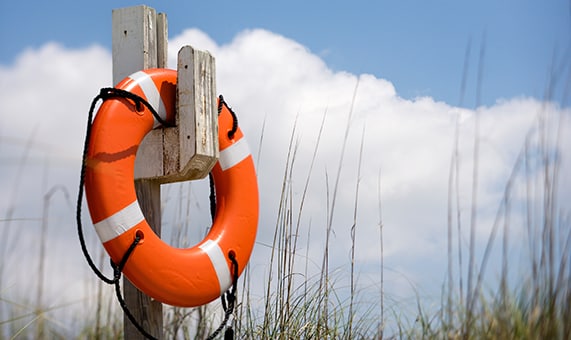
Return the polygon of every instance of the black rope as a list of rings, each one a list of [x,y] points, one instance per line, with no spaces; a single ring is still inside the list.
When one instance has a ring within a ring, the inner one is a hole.
[[[220,115],[223,106],[226,106],[232,116],[233,120],[233,124],[231,129],[228,133],[228,137],[229,139],[233,139],[238,127],[238,122],[237,117],[235,113],[227,104],[224,100],[223,96],[219,94],[218,113]]]
[[[113,279],[107,278],[97,267],[93,261],[88,251],[84,237],[81,219],[81,211],[83,198],[85,171],[86,173],[86,161],[91,133],[93,116],[96,105],[99,100],[105,100],[113,98],[125,98],[131,100],[135,103],[136,109],[140,111],[143,105],[149,109],[151,113],[158,122],[164,126],[170,126],[170,124],[160,117],[154,108],[143,98],[131,92],[115,88],[102,88],[97,96],[92,101],[88,115],[87,125],[82,158],[82,164],[80,172],[80,178],[76,210],[76,214],[77,230],[83,254],[93,272],[103,281],[108,284],[114,284]]]
[[[225,313],[223,321],[219,326],[207,339],[214,339],[226,325],[230,317],[233,313],[236,299],[236,294],[238,275],[238,263],[234,253],[232,251],[227,255],[232,263],[233,274],[232,289],[221,296],[221,304]],[[209,177],[210,197],[209,195],[210,205],[210,210],[212,222],[214,222],[216,211],[216,202],[214,180],[212,175],[210,172]],[[234,340],[234,331],[230,325],[226,330],[224,336],[224,340]],[[224,102],[222,96],[220,96],[220,103]],[[219,113],[221,109],[219,105]]]
[[[214,222],[216,211],[216,200],[214,182],[213,178],[212,173],[209,173],[209,183],[210,193],[209,197],[210,205],[210,210],[212,222]]]
[[[105,283],[114,285],[117,298],[124,313],[141,334],[147,338],[155,340],[156,338],[147,332],[138,322],[128,308],[121,293],[120,282],[121,274],[130,256],[140,241],[140,236],[136,235],[134,240],[127,250],[118,265],[111,261],[111,266],[113,269],[113,279],[108,278],[98,269],[90,255],[86,245],[81,218],[81,214],[83,198],[86,167],[86,159],[89,148],[94,110],[98,101],[114,98],[125,98],[133,101],[137,111],[142,111],[141,104],[148,108],[156,120],[163,126],[173,126],[159,116],[155,109],[143,98],[131,92],[115,88],[102,88],[99,93],[92,101],[88,115],[86,134],[82,156],[82,161],[76,210],[77,231],[82,251],[85,258],[93,272]],[[222,295],[222,304],[225,315],[221,324],[207,339],[214,339],[226,325],[233,312],[235,306],[238,274],[238,263],[234,253],[230,252],[228,256],[232,264],[233,273],[232,287],[230,291],[226,292],[227,306],[224,295]],[[233,125],[231,131],[228,132],[228,137],[232,139],[237,129],[238,125],[237,118],[235,114],[225,103],[222,96],[221,95],[218,110],[219,115],[223,104],[227,106],[233,118]],[[214,220],[216,208],[216,202],[212,175],[210,173],[210,206],[212,219]],[[231,326],[225,331],[224,339],[233,339],[235,335]]]
[[[122,308],[129,319],[140,332],[146,337],[150,339],[156,339],[144,330],[138,323],[128,309],[125,302],[122,297],[120,289],[120,281],[121,273],[129,257],[132,253],[140,240],[140,236],[136,235],[135,239],[123,256],[118,265],[111,262],[114,274],[113,279],[108,278],[98,269],[90,255],[86,245],[81,218],[81,211],[83,199],[86,165],[86,160],[90,141],[93,117],[96,105],[99,100],[105,100],[113,98],[125,98],[133,101],[137,110],[142,111],[142,104],[149,109],[151,113],[158,122],[164,126],[169,126],[169,124],[159,116],[155,109],[143,98],[133,93],[121,89],[111,88],[102,88],[99,93],[92,101],[88,115],[86,134],[82,156],[82,161],[76,210],[76,214],[77,230],[82,251],[85,258],[93,272],[103,281],[108,284],[114,284],[117,297]]]
[[[236,297],[238,274],[238,263],[234,253],[232,251],[227,255],[232,263],[233,273],[232,271],[233,278],[232,280],[233,282],[231,290],[221,297],[223,309],[225,313],[224,318],[222,322],[219,326],[207,339],[210,340],[214,339],[221,331],[226,325],[230,317],[233,313],[235,305]],[[228,339],[230,335],[232,340],[234,332],[231,326],[229,326],[225,333],[224,339]]]
[[[98,100],[103,99],[103,88],[100,93],[92,101],[88,115],[88,118],[82,158],[82,164],[80,172],[80,178],[76,210],[76,216],[77,230],[83,254],[93,272],[103,281],[108,284],[112,284],[114,283],[113,279],[110,279],[104,276],[94,263],[87,249],[83,233],[81,218],[81,212],[83,196],[85,172],[86,172],[86,159],[89,146],[92,124],[93,113]]]
[[[124,313],[139,332],[148,339],[156,340],[156,338],[145,330],[138,322],[132,314],[128,308],[121,294],[120,281],[122,271],[129,257],[133,251],[140,240],[140,236],[137,234],[134,240],[124,255],[119,265],[115,265],[111,260],[111,265],[114,271],[114,283],[116,295],[120,305]]]
[[[171,127],[175,125],[168,122],[162,118],[151,104],[143,98],[131,92],[125,90],[114,88],[102,88],[100,91],[100,95],[103,100],[106,100],[112,98],[124,98],[132,100],[135,104],[136,110],[138,111],[142,111],[141,104],[148,108],[153,116],[162,126],[167,127]]]

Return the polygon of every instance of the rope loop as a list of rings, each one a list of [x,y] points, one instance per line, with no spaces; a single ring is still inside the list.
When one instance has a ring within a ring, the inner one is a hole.
[[[117,98],[125,98],[130,100],[134,102],[136,110],[140,112],[144,109],[141,105],[147,107],[153,116],[162,126],[167,127],[172,127],[175,125],[168,122],[162,118],[151,104],[146,100],[140,96],[136,94],[129,91],[124,90],[111,87],[112,88],[102,88],[98,97],[104,101],[108,99]]]

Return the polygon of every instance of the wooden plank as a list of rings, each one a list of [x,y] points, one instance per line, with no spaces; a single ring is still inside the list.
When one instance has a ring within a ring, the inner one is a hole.
[[[178,79],[177,93],[178,99],[177,105],[179,134],[177,143],[179,147],[179,162],[177,172],[186,178],[197,179],[206,177],[216,162],[219,156],[218,133],[218,116],[216,108],[215,61],[214,57],[207,52],[196,50],[189,46],[185,46],[178,52],[178,63],[177,67]],[[164,150],[165,155],[168,150]]]
[[[196,50],[189,46],[184,46],[179,53],[178,71],[176,127],[155,129],[146,136],[139,147],[135,163],[135,179],[155,179],[163,183],[167,183],[205,178],[218,159],[218,135],[216,104],[215,58],[207,52]],[[168,36],[167,19],[165,14],[156,14],[154,9],[144,6],[114,10],[115,25],[113,29],[113,58],[118,62],[114,66],[114,83],[119,83],[122,79],[139,70],[154,67],[167,67]]]
[[[115,85],[129,75],[137,71],[157,66],[157,53],[156,14],[155,10],[146,6],[137,6],[113,10],[112,15],[113,81]],[[129,280],[123,279],[123,288],[125,301],[131,313],[140,323],[146,331],[158,339],[162,339],[162,304],[145,295],[132,285]],[[146,219],[153,230],[160,236],[161,217],[160,202],[160,182],[156,180],[135,180],[135,186],[139,203]],[[157,161],[162,162],[162,132],[147,135],[143,143],[149,146],[140,147],[136,159],[141,165],[145,162],[152,164]],[[140,339],[141,335],[128,318],[124,315],[124,339]],[[162,48],[167,48],[165,42]],[[166,25],[166,20],[161,21]],[[166,59],[166,54],[162,58]]]
[[[168,24],[167,17],[165,13],[156,13],[156,28],[157,56],[157,60],[156,67],[161,68],[167,68],[168,64]]]
[[[163,183],[182,181],[205,178],[211,170],[219,158],[218,132],[218,116],[216,107],[215,58],[207,52],[196,50],[190,46],[183,46],[178,54],[177,73],[177,106],[176,127],[164,129],[163,150],[163,175],[159,180]]]

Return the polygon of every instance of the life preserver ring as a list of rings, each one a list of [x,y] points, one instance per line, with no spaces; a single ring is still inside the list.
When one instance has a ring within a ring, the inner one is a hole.
[[[182,249],[172,247],[160,239],[151,229],[144,217],[138,203],[134,185],[134,165],[136,152],[144,136],[155,127],[159,125],[147,107],[135,105],[133,101],[123,98],[111,98],[102,103],[92,124],[86,161],[85,190],[90,214],[96,231],[104,247],[114,263],[118,264],[137,235],[142,238],[129,257],[123,272],[136,287],[158,301],[175,306],[188,307],[203,305],[220,296],[232,286],[232,264],[228,256],[232,251],[239,265],[239,275],[243,270],[252,252],[257,230],[259,207],[257,182],[253,160],[241,130],[237,129],[231,139],[227,133],[233,128],[233,116],[224,104],[219,115],[219,137],[220,157],[212,172],[216,193],[217,208],[213,224],[205,239],[192,248]],[[148,101],[164,120],[173,121],[175,105],[177,74],[175,70],[159,69],[150,69],[135,73],[118,84],[117,88],[134,93]]]

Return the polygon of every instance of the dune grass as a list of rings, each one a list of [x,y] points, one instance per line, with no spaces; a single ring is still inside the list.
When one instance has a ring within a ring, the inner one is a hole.
[[[357,179],[354,186],[353,223],[350,227],[351,253],[346,268],[330,268],[329,258],[330,240],[335,217],[340,175],[343,169],[347,137],[352,121],[352,107],[348,113],[343,145],[335,173],[325,172],[324,224],[304,219],[305,205],[311,182],[316,180],[314,167],[327,114],[325,109],[312,151],[309,167],[296,169],[296,156],[300,146],[295,123],[291,133],[281,183],[281,195],[275,221],[263,297],[251,295],[252,276],[248,267],[240,280],[239,299],[232,323],[238,338],[247,339],[492,339],[571,339],[571,221],[559,203],[559,158],[560,129],[550,130],[563,116],[553,116],[547,109],[538,113],[536,123],[529,131],[507,181],[482,257],[477,259],[475,251],[475,229],[478,207],[478,127],[475,131],[472,206],[467,250],[462,239],[466,232],[461,222],[458,161],[458,122],[452,143],[448,195],[447,248],[448,266],[439,306],[432,308],[417,294],[415,311],[407,311],[384,290],[383,228],[382,207],[381,169],[378,177],[379,245],[381,252],[377,298],[360,292],[356,267],[356,235],[360,229],[358,218],[360,179],[366,125],[362,127]],[[122,337],[122,316],[110,288],[98,281],[94,293],[85,304],[90,311],[76,320],[74,327],[61,327],[62,320],[50,319],[52,311],[69,307],[65,305],[48,306],[44,304],[43,279],[38,280],[30,300],[13,300],[4,293],[6,277],[0,261],[0,338],[70,338],[114,339]],[[193,309],[164,307],[164,338],[203,339],[217,327],[221,314],[218,303]],[[184,246],[189,237],[188,215],[190,200],[180,185],[178,193],[180,206],[174,217],[171,245]],[[17,221],[10,207],[0,222],[3,228],[0,251],[3,260],[19,236],[9,225]],[[521,263],[510,263],[509,242],[515,227],[524,231],[528,242],[522,246],[529,258]],[[44,231],[49,223],[50,199],[58,192],[68,195],[64,188],[56,186],[43,191],[45,209],[40,220],[32,218],[25,222]],[[323,239],[323,252],[318,276],[309,274],[310,240]],[[493,250],[501,256],[501,270],[496,287],[490,284],[487,268]],[[301,195],[294,195],[294,185],[299,177],[292,174],[304,171]],[[516,211],[525,213],[525,226],[515,225],[511,218]],[[520,189],[523,182],[525,193],[524,203],[514,200],[514,192]],[[39,276],[44,278],[44,247],[40,246]],[[101,268],[107,260],[103,252],[95,254]],[[12,195],[18,194],[19,178],[14,183]],[[513,276],[511,266],[521,266],[517,276]],[[27,153],[23,153],[20,167],[25,166]],[[351,100],[356,100],[358,84]],[[300,247],[302,237],[307,247]]]

